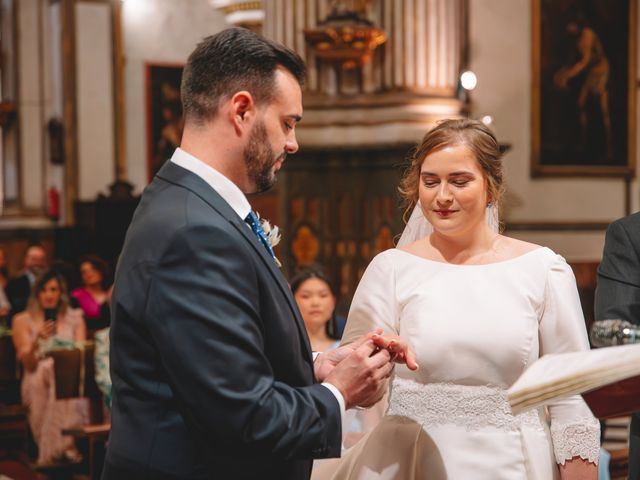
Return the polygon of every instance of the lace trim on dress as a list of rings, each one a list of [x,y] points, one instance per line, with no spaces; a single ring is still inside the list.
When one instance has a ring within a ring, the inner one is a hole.
[[[551,434],[557,463],[562,464],[574,457],[579,457],[583,459],[596,464],[598,463],[600,446],[600,426],[598,420],[592,417],[586,417],[573,420],[571,424],[553,422],[551,428]]]
[[[537,410],[532,410],[514,416],[507,400],[507,393],[505,389],[486,386],[468,386],[445,383],[424,384],[412,380],[395,377],[390,390],[390,406],[386,415],[397,415],[410,418],[421,424],[426,428],[446,424],[452,424],[463,427],[470,431],[489,427],[493,427],[508,431],[517,431],[523,426],[544,430]]]

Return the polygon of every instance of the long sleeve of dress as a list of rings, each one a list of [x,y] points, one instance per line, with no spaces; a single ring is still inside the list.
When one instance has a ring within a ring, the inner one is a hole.
[[[395,272],[386,251],[375,257],[367,268],[357,288],[353,298],[342,340],[343,344],[351,343],[363,335],[372,331],[377,328],[381,328],[387,333],[398,334],[398,311],[395,292]]]
[[[381,327],[385,333],[399,334],[399,317],[395,292],[395,273],[392,262],[384,252],[375,257],[367,268],[358,286],[351,304],[347,322],[341,344],[347,344],[353,342],[365,334]],[[352,426],[347,426],[346,431],[353,430],[362,434],[370,431],[377,425],[387,409],[388,403],[388,390],[381,400],[374,405],[365,410],[352,411]],[[351,447],[350,443],[346,441],[344,446]]]
[[[588,350],[589,346],[586,329],[574,276],[572,270],[563,258],[558,256],[549,269],[545,293],[545,301],[539,324],[540,354],[557,353]],[[553,403],[549,407],[551,422],[551,431],[556,461],[561,464],[575,456],[596,463],[598,459],[600,429],[597,421],[580,395],[574,395]]]

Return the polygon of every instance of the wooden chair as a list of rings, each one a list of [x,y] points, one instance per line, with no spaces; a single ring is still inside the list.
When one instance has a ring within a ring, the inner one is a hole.
[[[88,342],[83,349],[78,348],[66,350],[60,350],[54,351],[49,354],[54,360],[54,370],[56,390],[56,398],[61,399],[87,397],[90,403],[90,423],[101,423],[104,419],[103,401],[102,394],[95,380],[95,369],[94,356],[95,348],[93,342]]]
[[[110,429],[110,424],[104,422],[104,407],[102,394],[95,380],[94,346],[93,342],[88,342],[83,349],[62,350],[51,352],[54,362],[54,366],[56,389],[56,397],[60,399],[84,397],[89,398],[90,408],[90,423],[86,425],[80,425],[69,428],[63,430],[63,434],[72,436],[77,440],[87,442],[88,463],[90,478],[100,478],[104,457],[104,446],[107,440]]]

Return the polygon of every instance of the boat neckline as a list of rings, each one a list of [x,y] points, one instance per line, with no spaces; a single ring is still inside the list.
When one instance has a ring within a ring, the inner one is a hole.
[[[396,248],[392,250],[401,252],[407,255],[427,262],[436,264],[460,267],[479,267],[497,265],[501,265],[517,261],[534,253],[540,251],[545,250],[549,250],[548,247],[541,246],[517,256],[507,259],[496,262],[475,264],[459,264],[430,259],[407,251],[402,249]]]

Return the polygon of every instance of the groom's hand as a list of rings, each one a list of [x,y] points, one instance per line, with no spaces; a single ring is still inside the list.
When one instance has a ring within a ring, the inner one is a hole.
[[[324,381],[333,385],[341,392],[345,401],[345,405],[347,409],[357,406],[367,407],[373,405],[382,398],[386,390],[386,379],[390,376],[394,365],[391,359],[391,354],[385,349],[379,349],[371,338],[369,338],[352,351],[334,367]]]
[[[409,347],[408,343],[396,335],[384,334],[382,329],[378,328],[373,332],[364,335],[356,341],[328,352],[319,354],[314,363],[314,371],[317,382],[323,382],[333,369],[338,364],[353,352],[369,340],[373,341],[377,349],[387,349],[391,355],[392,360],[398,363],[405,363],[409,369],[414,370],[418,369],[413,350]]]
[[[337,365],[366,342],[372,339],[375,335],[379,335],[382,333],[382,329],[376,329],[375,331],[362,336],[360,339],[350,344],[341,346],[331,351],[320,353],[317,357],[314,363],[314,371],[317,382],[323,382],[335,367]]]

